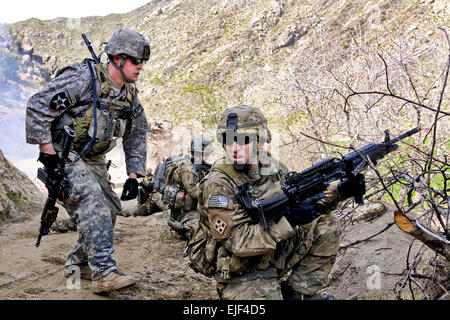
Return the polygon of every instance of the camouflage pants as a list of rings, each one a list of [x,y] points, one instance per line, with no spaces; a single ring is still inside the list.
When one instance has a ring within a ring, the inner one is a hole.
[[[77,229],[79,233],[79,237],[75,245],[69,253],[65,266],[78,265],[87,263],[92,271],[92,279],[97,280],[105,276],[116,269],[116,261],[111,257],[114,251],[113,240],[113,228],[117,215],[121,209],[120,201],[111,187],[105,161],[101,159],[94,163],[87,163],[81,159],[74,163],[69,163],[66,167],[66,173],[71,185],[69,192],[69,199],[65,200],[64,205],[67,210],[77,216]]]
[[[200,218],[200,213],[196,210],[191,210],[175,209],[171,208],[170,217],[168,223],[170,227],[182,237],[187,240],[190,239],[190,236],[197,226]]]
[[[308,224],[299,226],[295,235],[279,243],[271,262],[271,268],[263,271],[257,271],[251,274],[245,274],[239,277],[232,278],[231,282],[225,283],[218,282],[217,290],[221,299],[230,300],[242,300],[261,299],[278,300],[282,299],[279,282],[279,278],[291,271],[286,283],[291,289],[300,294],[312,295],[316,293],[325,285],[334,263],[339,247],[340,228],[338,219],[332,214],[324,214]]]
[[[156,212],[168,210],[169,208],[167,204],[163,203],[162,198],[162,194],[156,191],[150,193],[149,197],[146,202],[142,205],[140,209],[142,214],[140,215],[148,215],[152,214]]]

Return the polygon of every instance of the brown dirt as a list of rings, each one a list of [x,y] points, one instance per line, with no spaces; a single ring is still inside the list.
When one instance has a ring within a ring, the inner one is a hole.
[[[24,209],[28,218],[3,224],[0,229],[0,282],[0,299],[16,299],[21,300],[40,299],[75,300],[122,299],[155,300],[162,299],[166,300],[217,299],[213,280],[196,273],[189,268],[187,258],[182,257],[186,241],[171,233],[167,225],[168,211],[144,217],[118,217],[115,227],[115,252],[113,256],[122,272],[136,276],[140,281],[133,287],[102,295],[93,294],[90,289],[91,281],[81,279],[80,289],[68,289],[64,272],[65,258],[78,237],[78,232],[52,233],[43,237],[39,248],[35,247],[42,205],[34,205]],[[67,213],[59,214],[63,218]]]
[[[77,232],[55,233],[43,237],[39,249],[34,246],[38,232],[41,204],[36,204],[23,209],[20,219],[3,224],[0,228],[0,299],[30,300],[34,299],[81,300],[125,299],[146,300],[203,300],[218,299],[213,280],[195,272],[189,268],[187,258],[182,257],[186,241],[171,233],[167,224],[168,212],[161,212],[150,216],[138,217],[118,217],[115,227],[115,258],[121,271],[135,276],[140,280],[136,286],[104,295],[96,295],[91,292],[89,280],[81,280],[81,289],[71,289],[67,287],[64,271],[64,265],[67,254],[78,237]],[[338,300],[371,299],[393,300],[396,296],[395,285],[404,278],[402,274],[406,267],[406,259],[412,239],[394,226],[372,239],[339,251],[336,263],[331,273],[332,282],[323,290],[334,295]],[[393,212],[389,210],[376,218],[365,221],[342,221],[345,227],[341,237],[341,246],[369,237],[393,222]],[[374,288],[368,285],[375,268],[380,272],[380,288]],[[402,293],[401,299],[412,299],[407,286]],[[412,257],[422,245],[416,241],[411,250]],[[428,250],[424,254],[432,258],[433,254]],[[417,272],[427,267],[425,263]],[[134,205],[125,202],[124,206]],[[68,214],[63,212],[60,217]]]

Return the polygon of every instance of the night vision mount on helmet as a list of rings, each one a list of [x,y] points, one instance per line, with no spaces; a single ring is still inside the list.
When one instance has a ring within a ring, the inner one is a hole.
[[[226,109],[223,113],[219,121],[217,133],[217,139],[224,147],[227,142],[230,146],[236,140],[241,146],[244,142],[246,144],[251,141],[255,142],[253,146],[254,150],[251,154],[248,163],[233,163],[233,167],[237,170],[243,170],[249,167],[250,163],[254,161],[259,151],[259,144],[265,142],[269,143],[271,140],[271,135],[267,125],[267,120],[260,109],[246,105],[239,105]]]

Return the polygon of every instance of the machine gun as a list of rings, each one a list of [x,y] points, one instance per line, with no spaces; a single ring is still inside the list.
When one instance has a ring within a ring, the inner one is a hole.
[[[286,174],[286,182],[282,187],[282,194],[261,201],[257,199],[254,200],[248,190],[248,185],[238,186],[235,190],[235,195],[238,201],[253,219],[261,224],[264,229],[267,229],[266,217],[279,213],[283,209],[290,204],[297,204],[310,198],[324,191],[330,183],[339,179],[351,178],[355,176],[368,166],[366,159],[370,159],[374,164],[389,153],[397,149],[398,145],[395,143],[420,131],[420,128],[415,128],[395,138],[390,139],[388,130],[385,131],[385,140],[380,143],[372,143],[365,146],[342,157],[342,159],[330,158],[320,161],[304,171],[298,172],[290,172]],[[363,200],[362,196],[355,196],[355,201],[359,204],[363,204]]]
[[[39,247],[42,236],[48,234],[51,226],[56,219],[59,209],[55,206],[57,199],[64,200],[64,190],[68,188],[70,184],[65,175],[65,165],[73,140],[76,136],[75,132],[68,126],[64,126],[64,135],[60,160],[55,169],[53,174],[49,174],[44,169],[40,168],[38,170],[37,176],[45,185],[48,191],[48,196],[43,211],[41,215],[41,219],[38,238],[35,246]]]

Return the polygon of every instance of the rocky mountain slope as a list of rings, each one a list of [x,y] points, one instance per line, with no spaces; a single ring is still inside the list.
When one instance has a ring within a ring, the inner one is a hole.
[[[307,52],[315,51],[318,55],[337,48],[348,49],[351,45],[382,46],[388,42],[390,37],[427,35],[419,41],[429,42],[435,39],[443,40],[437,27],[448,25],[448,6],[445,1],[342,1],[238,0],[188,1],[174,0],[164,1],[155,0],[127,14],[82,18],[78,20],[62,18],[46,21],[31,19],[8,26],[7,35],[11,44],[5,48],[15,50],[22,65],[20,72],[32,77],[45,79],[59,67],[90,56],[80,35],[85,32],[98,54],[101,43],[108,40],[113,30],[120,28],[129,28],[137,30],[150,39],[152,49],[150,59],[139,82],[142,99],[150,118],[159,116],[182,123],[188,120],[199,119],[199,125],[206,129],[215,123],[217,112],[229,105],[243,102],[260,106],[274,116],[271,120],[277,126],[278,120],[270,110],[276,108],[270,92],[272,79],[289,75],[295,65],[313,63],[300,58]],[[335,55],[336,62],[342,57]],[[342,64],[351,63],[344,60]]]
[[[14,219],[18,219],[21,211],[32,205],[40,204],[42,201],[42,193],[30,179],[29,177],[19,170],[6,159],[1,150],[0,151],[0,223],[11,218]]]

